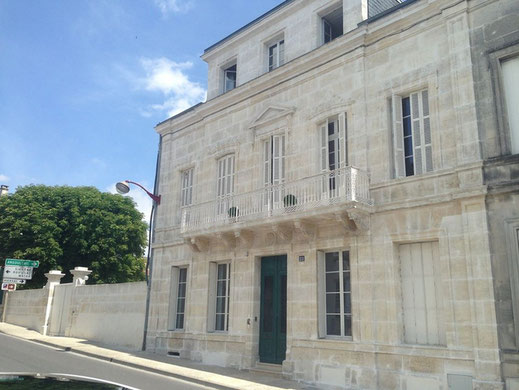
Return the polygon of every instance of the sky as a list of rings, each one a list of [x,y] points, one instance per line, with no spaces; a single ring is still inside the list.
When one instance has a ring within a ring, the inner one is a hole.
[[[199,58],[205,49],[282,2],[281,0],[0,0],[0,184],[7,184],[11,194],[18,187],[32,184],[82,186],[94,186],[101,191],[114,192],[116,181],[133,180],[152,190],[154,179],[159,137],[154,128],[156,124],[193,105],[205,100],[207,85],[207,65]],[[130,192],[141,211],[149,215],[151,202],[145,193],[135,186]]]

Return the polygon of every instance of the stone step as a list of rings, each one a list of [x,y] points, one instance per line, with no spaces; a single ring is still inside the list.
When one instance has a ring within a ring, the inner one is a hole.
[[[282,378],[282,366],[278,364],[274,364],[257,362],[255,366],[249,370],[252,373],[265,374],[277,377]]]

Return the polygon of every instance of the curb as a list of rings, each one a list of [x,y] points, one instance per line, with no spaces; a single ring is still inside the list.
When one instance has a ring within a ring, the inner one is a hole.
[[[49,347],[60,349],[66,352],[72,352],[92,358],[122,365],[141,370],[171,377],[193,383],[221,390],[237,390],[242,389],[239,387],[233,387],[225,386],[211,382],[176,373],[172,373],[168,371],[122,360],[117,358],[112,358],[107,356],[69,347],[65,347],[48,341],[36,339],[29,339],[7,333],[1,330],[0,333],[8,336],[17,338],[21,340],[29,341]],[[159,362],[162,363],[167,364],[169,363]],[[216,375],[225,376],[220,374]]]

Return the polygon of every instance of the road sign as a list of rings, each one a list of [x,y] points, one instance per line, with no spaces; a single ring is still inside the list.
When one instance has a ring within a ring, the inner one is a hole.
[[[4,283],[13,284],[26,284],[26,280],[22,279],[13,279],[5,278],[1,281]]]
[[[39,261],[30,260],[10,259],[6,259],[5,264],[7,266],[18,266],[29,267],[38,268],[39,266]]]
[[[12,283],[2,283],[1,290],[8,291],[12,291],[16,290],[16,284]]]
[[[3,279],[27,279],[29,280],[32,279],[33,267],[17,266],[8,265],[4,267]]]

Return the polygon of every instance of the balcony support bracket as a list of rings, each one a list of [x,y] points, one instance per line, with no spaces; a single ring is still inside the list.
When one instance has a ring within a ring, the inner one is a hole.
[[[350,233],[356,231],[357,229],[355,222],[346,215],[342,213],[336,213],[335,216],[337,221],[343,228],[346,233]]]
[[[227,250],[230,250],[236,247],[236,241],[235,237],[228,234],[218,233],[216,236],[218,240],[218,241],[223,242],[224,245]]]
[[[280,241],[287,242],[291,241],[292,237],[293,230],[292,228],[288,226],[276,224],[272,226],[272,230],[273,232],[279,240]]]
[[[248,249],[250,249],[252,245],[253,241],[253,234],[251,231],[245,230],[239,230],[241,231],[236,231],[235,230],[234,235],[236,242],[236,246],[240,245]]]
[[[368,212],[359,210],[360,209],[354,209],[347,212],[350,219],[354,222],[355,225],[358,230],[366,231],[369,230],[370,226],[370,216]]]
[[[187,239],[185,241],[189,246],[193,252],[203,252],[207,250],[209,246],[209,242],[207,239],[200,237],[193,238]]]
[[[307,222],[300,220],[295,220],[294,222],[294,226],[296,234],[300,240],[305,241],[307,241],[314,240],[316,236],[316,230],[315,226]]]

